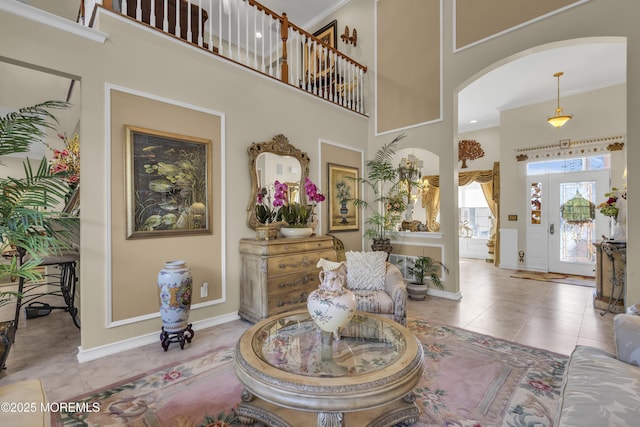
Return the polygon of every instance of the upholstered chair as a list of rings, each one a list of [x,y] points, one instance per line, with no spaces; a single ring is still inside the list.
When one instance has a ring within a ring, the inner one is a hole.
[[[346,253],[347,265],[347,288],[353,292],[356,298],[358,311],[368,312],[389,318],[404,326],[406,325],[406,315],[407,293],[405,282],[399,269],[386,261],[387,254],[383,252],[358,252],[350,251]]]

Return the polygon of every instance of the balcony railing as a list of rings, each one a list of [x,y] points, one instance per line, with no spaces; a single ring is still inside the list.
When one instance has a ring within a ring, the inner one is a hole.
[[[257,2],[251,0],[84,0],[84,10],[91,12],[97,4],[163,32],[174,36],[194,45],[300,89],[360,114],[364,114],[364,78],[367,68],[289,21],[285,12],[280,16]],[[175,6],[180,1],[180,7]]]

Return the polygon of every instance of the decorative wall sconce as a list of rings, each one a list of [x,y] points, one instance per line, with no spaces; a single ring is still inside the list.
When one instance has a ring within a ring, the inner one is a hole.
[[[354,27],[351,37],[349,31],[349,27],[345,25],[345,31],[340,37],[342,41],[348,44],[353,44],[354,47],[358,46],[357,45],[357,31]]]

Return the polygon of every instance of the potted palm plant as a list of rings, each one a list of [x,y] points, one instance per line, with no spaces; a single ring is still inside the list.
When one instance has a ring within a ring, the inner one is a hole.
[[[77,218],[55,211],[69,193],[69,187],[64,175],[52,170],[44,157],[35,170],[28,160],[23,163],[25,178],[0,177],[0,248],[3,254],[13,253],[18,256],[9,257],[10,262],[0,264],[0,278],[13,277],[22,277],[28,280],[37,280],[41,278],[38,268],[41,262],[42,254],[55,252],[67,247],[68,236],[77,223]],[[48,101],[29,107],[25,107],[0,118],[0,156],[29,151],[31,144],[38,142],[45,138],[47,129],[54,129],[58,121],[49,110],[69,107],[67,103],[58,101]],[[17,293],[0,289],[0,298],[6,298]],[[27,262],[24,255],[29,255]]]
[[[407,284],[407,290],[410,298],[416,300],[423,300],[426,296],[428,289],[428,285],[425,281],[426,278],[438,288],[442,289],[443,287],[440,276],[441,271],[443,270],[448,273],[449,271],[447,267],[439,261],[427,256],[419,256],[413,260],[412,265],[407,268],[408,272],[414,276],[415,280]]]
[[[367,226],[364,235],[373,241],[372,250],[382,250],[390,253],[392,249],[390,240],[397,236],[395,216],[389,209],[389,203],[393,197],[407,193],[401,189],[398,171],[391,161],[401,140],[405,138],[406,134],[401,134],[388,143],[378,149],[374,158],[366,162],[366,177],[355,180],[365,184],[373,195],[373,199],[369,201],[362,199],[352,199],[356,207],[368,209],[370,214],[366,221]]]
[[[77,219],[54,211],[69,192],[69,187],[64,174],[52,170],[47,160],[44,157],[35,171],[28,160],[24,162],[24,178],[0,177],[0,252],[9,262],[0,263],[0,279],[17,278],[34,281],[43,279],[39,269],[43,255],[54,253],[68,246],[66,242],[71,231],[75,226]],[[46,135],[46,129],[52,129],[57,120],[48,109],[65,108],[68,104],[63,102],[49,101],[30,107],[26,107],[0,118],[0,156],[29,151],[31,144],[42,140]],[[0,321],[0,369],[3,368],[15,336],[17,325],[16,319]],[[16,292],[11,286],[15,286],[10,279],[9,283],[0,288],[0,305],[15,301],[19,308],[22,296],[20,286]]]

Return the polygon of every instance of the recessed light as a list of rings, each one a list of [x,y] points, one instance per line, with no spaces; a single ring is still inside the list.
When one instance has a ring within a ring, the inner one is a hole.
[[[255,34],[256,38],[260,39],[261,37],[262,39],[262,33],[258,32],[256,32],[256,36]]]
[[[469,123],[473,124],[477,123],[477,120],[473,119],[475,120],[471,120]]]

